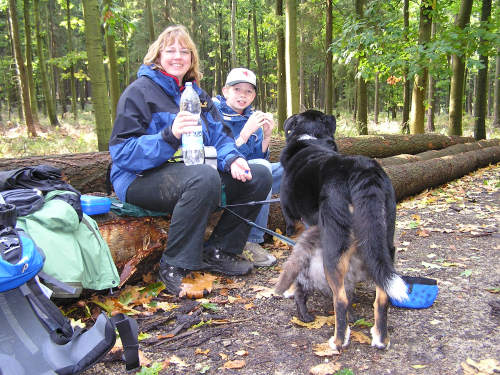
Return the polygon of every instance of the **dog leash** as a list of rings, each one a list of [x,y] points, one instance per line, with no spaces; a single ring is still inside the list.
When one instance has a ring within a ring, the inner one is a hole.
[[[255,202],[251,202],[242,204],[226,205],[220,207],[226,210],[247,224],[260,230],[266,233],[276,237],[280,239],[291,246],[295,246],[295,241],[285,236],[273,231],[266,228],[262,227],[251,221],[241,216],[229,208],[228,207],[232,206],[251,205],[267,203],[267,201],[259,201]]]
[[[249,205],[249,206],[265,204],[270,203],[280,202],[280,198],[271,198],[273,199],[258,201],[252,201],[244,203],[234,204],[226,205],[220,207],[222,208],[231,207],[244,206]]]

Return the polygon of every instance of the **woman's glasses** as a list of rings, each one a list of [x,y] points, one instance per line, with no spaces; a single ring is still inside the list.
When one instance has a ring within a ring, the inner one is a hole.
[[[191,54],[191,50],[187,49],[179,49],[181,50],[167,48],[163,51],[166,55],[171,56],[173,56],[177,54],[178,53],[182,56],[187,56]]]

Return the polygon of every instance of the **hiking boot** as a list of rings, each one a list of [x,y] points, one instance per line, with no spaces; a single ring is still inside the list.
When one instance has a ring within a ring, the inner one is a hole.
[[[217,249],[211,248],[213,249],[205,249],[203,256],[203,260],[205,264],[204,270],[209,271],[217,272],[223,274],[231,276],[236,276],[245,275],[252,271],[253,266],[252,263],[245,260],[238,259],[235,255],[229,254]]]
[[[272,255],[267,252],[260,244],[252,242],[246,242],[246,244],[242,254],[243,257],[249,261],[253,262],[254,266],[259,267],[268,267],[274,265],[276,262],[276,258]]]
[[[160,266],[159,275],[159,279],[165,286],[168,293],[174,295],[179,296],[181,289],[182,280],[192,271],[181,268],[173,266],[168,265]]]

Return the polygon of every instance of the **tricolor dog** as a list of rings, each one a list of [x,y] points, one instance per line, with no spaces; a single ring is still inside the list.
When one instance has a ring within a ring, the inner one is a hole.
[[[295,221],[302,220],[309,226],[295,246],[291,255],[283,267],[276,289],[281,295],[295,282],[295,298],[301,320],[311,320],[306,305],[307,294],[316,289],[332,294],[335,313],[335,334],[329,341],[331,348],[339,351],[349,343],[349,331],[347,313],[355,282],[362,279],[372,279],[377,287],[374,305],[374,325],[371,330],[373,346],[382,349],[388,347],[387,316],[389,297],[402,301],[408,298],[406,285],[393,266],[395,251],[393,241],[394,237],[396,210],[395,194],[390,179],[375,160],[362,156],[349,156],[338,153],[334,137],[336,126],[335,118],[318,111],[310,110],[290,117],[285,122],[286,145],[281,154],[281,161],[284,171],[280,194],[282,209],[287,227],[287,234],[293,234]]]

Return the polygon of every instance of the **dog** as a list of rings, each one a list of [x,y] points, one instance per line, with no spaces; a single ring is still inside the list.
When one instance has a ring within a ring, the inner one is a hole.
[[[334,136],[336,125],[335,117],[315,110],[309,110],[286,119],[284,126],[286,143],[280,158],[284,171],[280,194],[281,206],[286,225],[286,234],[294,234],[295,222],[301,220],[311,228],[302,235],[285,265],[276,287],[276,292],[281,295],[295,280],[297,288],[295,297],[300,318],[311,319],[304,302],[312,289],[324,290],[330,288],[335,312],[335,334],[329,341],[331,348],[339,352],[348,345],[350,332],[347,322],[347,316],[355,281],[367,276],[376,283],[376,295],[374,305],[374,325],[371,330],[372,345],[382,350],[390,345],[387,330],[387,313],[390,297],[400,301],[408,299],[407,286],[394,269],[395,248],[393,243],[395,227],[396,207],[395,193],[390,180],[384,171],[376,161],[368,157],[343,155],[338,152]]]

